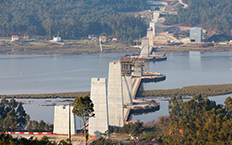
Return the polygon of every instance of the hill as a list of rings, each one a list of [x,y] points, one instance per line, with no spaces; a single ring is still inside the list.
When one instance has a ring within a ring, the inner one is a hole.
[[[14,34],[22,35],[27,34],[32,35],[45,36],[50,39],[54,35],[59,35],[66,39],[71,39],[76,38],[85,37],[89,34],[102,34],[115,36],[120,38],[125,42],[130,42],[133,38],[138,38],[139,34],[145,35],[146,31],[146,25],[142,19],[119,14],[119,12],[136,11],[147,9],[146,5],[145,0],[74,0],[29,0],[2,0],[0,3],[0,37],[8,37]]]
[[[188,8],[184,8],[180,6],[178,9],[178,15],[167,15],[166,19],[165,24],[169,25],[172,24],[182,24],[190,26],[200,26],[210,30],[216,30],[217,32],[226,34],[227,36],[231,36],[232,28],[232,0],[183,0],[185,4],[186,3],[187,3],[189,7]]]

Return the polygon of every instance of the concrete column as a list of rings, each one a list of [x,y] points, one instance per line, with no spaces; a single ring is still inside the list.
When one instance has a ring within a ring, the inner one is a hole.
[[[113,61],[109,63],[108,83],[108,102],[109,120],[109,125],[113,126],[122,127],[124,124],[124,120],[123,103],[123,99],[122,84],[121,65],[120,61]]]
[[[145,38],[143,40],[142,38],[141,49],[140,56],[143,57],[149,57],[149,39]]]
[[[90,135],[101,136],[101,133],[105,133],[108,129],[109,124],[108,117],[108,106],[106,90],[106,79],[104,78],[92,78],[91,81],[91,92],[90,97],[94,104],[94,110],[95,116],[89,119],[89,133]]]
[[[54,118],[54,129],[53,133],[58,134],[69,134],[69,106],[67,105],[57,105],[56,107],[55,105]],[[76,133],[76,129],[75,116],[72,112],[73,107],[70,107],[70,116],[71,122],[70,120],[71,126],[71,133],[72,135]]]
[[[153,20],[154,22],[158,22],[158,17],[159,19],[160,13],[158,12],[153,12]]]
[[[153,29],[152,28],[148,28],[147,31],[147,37],[149,41],[149,47],[153,47]]]
[[[123,87],[123,96],[124,104],[132,104],[132,93],[131,95],[132,91],[132,78],[131,76],[127,76],[123,75],[122,77]]]
[[[150,23],[150,28],[152,28],[153,36],[155,36],[155,23],[156,22],[152,21]]]

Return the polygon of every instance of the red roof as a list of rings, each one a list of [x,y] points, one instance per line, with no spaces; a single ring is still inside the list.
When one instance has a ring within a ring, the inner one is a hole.
[[[107,39],[107,37],[105,36],[100,36],[101,39]]]
[[[19,38],[18,35],[12,35],[12,38]]]

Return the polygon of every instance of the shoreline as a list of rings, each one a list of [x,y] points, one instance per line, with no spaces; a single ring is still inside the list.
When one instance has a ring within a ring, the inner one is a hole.
[[[181,95],[184,97],[185,96],[193,96],[198,94],[202,94],[203,97],[214,96],[223,95],[232,94],[232,84],[218,84],[214,85],[204,85],[188,86],[180,88],[172,89],[152,90],[146,90],[142,92],[138,92],[140,97],[153,98],[165,97],[166,98],[170,97],[174,95],[176,96]],[[82,95],[82,96],[86,95],[90,95],[90,92],[86,91],[87,92],[69,92],[59,93],[33,94],[18,94],[4,95],[0,95],[0,98],[4,98],[3,97],[7,98],[11,98],[13,97],[19,99],[45,99],[68,98],[74,98],[78,97]]]
[[[41,55],[64,54],[91,54],[100,53],[100,50],[99,45],[97,41],[85,40],[66,40],[64,41],[59,43],[55,43],[44,41],[26,42],[28,41],[13,42],[7,41],[1,42],[0,40],[0,54],[3,55]],[[204,45],[206,43],[193,44],[189,43],[191,44],[186,44],[175,46],[177,45],[157,44],[153,47],[159,52],[177,52],[198,51],[204,52],[217,51],[232,51],[232,44],[220,44],[216,43],[212,46]],[[128,44],[116,43],[108,43],[106,44],[102,44],[103,48],[103,53],[138,53],[141,51],[140,50],[139,46],[132,46]]]

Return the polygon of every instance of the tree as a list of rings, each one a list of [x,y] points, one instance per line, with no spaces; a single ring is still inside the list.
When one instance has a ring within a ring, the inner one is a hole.
[[[2,120],[2,126],[6,131],[11,130],[21,130],[25,128],[27,122],[26,121],[26,117],[27,115],[22,105],[22,103],[19,103],[13,98],[12,97],[10,101],[6,100],[8,99],[2,98],[0,105],[0,120]]]
[[[25,125],[27,124],[27,120],[26,119],[27,115],[22,105],[22,103],[19,103],[16,113],[18,119],[17,120],[18,124],[19,122],[19,129],[24,129]]]
[[[224,100],[225,107],[230,118],[231,116],[232,118],[232,98],[231,97],[227,97],[229,98],[226,98],[225,102]]]
[[[79,96],[79,97],[75,99],[73,104],[74,106],[72,111],[73,113],[81,118],[84,124],[84,132],[86,140],[86,144],[87,143],[88,137],[88,133],[86,131],[86,123],[89,119],[90,118],[95,116],[94,111],[94,105],[92,101],[89,96]]]
[[[203,98],[200,94],[192,97],[189,101],[185,101],[180,103],[173,103],[178,99],[172,98],[169,105],[173,106],[173,104],[179,104],[174,107],[170,108],[170,114],[176,115],[176,119],[169,124],[169,128],[170,132],[166,131],[166,133],[163,137],[164,144],[176,144],[174,143],[181,144],[231,144],[231,137],[232,133],[231,129],[232,121],[231,117],[228,111],[230,110],[231,99],[232,98],[228,97],[225,102],[225,106],[216,104],[215,101],[212,101],[207,98]],[[173,109],[177,110],[179,115],[172,110]]]

